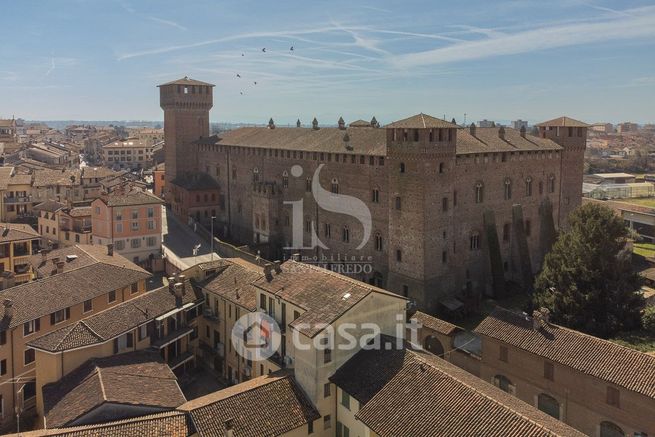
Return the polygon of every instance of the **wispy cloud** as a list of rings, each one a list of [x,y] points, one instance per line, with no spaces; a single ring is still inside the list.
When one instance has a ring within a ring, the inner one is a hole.
[[[148,19],[155,22],[171,27],[173,27],[183,31],[189,30],[185,27],[176,22],[169,20],[167,20],[152,16],[149,16]]]
[[[48,70],[46,71],[45,76],[49,76],[55,69],[56,67],[55,58],[53,57],[51,57],[51,64]]]
[[[655,36],[655,7],[640,8],[639,13],[631,13],[626,16],[594,22],[585,22],[545,27],[508,34],[501,34],[478,40],[459,42],[448,46],[426,51],[406,54],[395,57],[391,60],[393,64],[405,68],[427,65],[433,65],[480,59],[508,55],[512,55],[569,46],[574,46],[616,40],[643,38],[651,38]]]

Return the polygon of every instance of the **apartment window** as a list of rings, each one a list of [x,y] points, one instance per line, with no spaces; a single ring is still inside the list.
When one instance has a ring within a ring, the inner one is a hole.
[[[475,203],[479,203],[478,204],[483,202],[484,190],[484,186],[482,182],[477,182],[475,186]]]
[[[349,437],[349,428],[340,422],[338,420],[337,422],[336,437]]]
[[[53,325],[69,319],[70,317],[70,308],[66,308],[66,309],[59,310],[50,314],[50,324]]]
[[[330,363],[332,360],[332,355],[331,353],[332,351],[329,347],[329,346],[324,349],[324,364]]]
[[[31,348],[25,350],[24,355],[24,365],[27,365],[35,361],[35,350]]]
[[[131,294],[139,292],[138,283],[134,283],[132,284],[131,285]]]
[[[138,231],[139,227],[139,223],[136,221],[135,221],[131,223],[131,230],[134,231]]]
[[[149,218],[153,218],[154,216],[154,208],[149,207],[147,210],[147,217]]]
[[[560,407],[559,403],[556,399],[551,396],[544,393],[538,395],[537,401],[537,405],[538,409],[555,418],[559,420],[560,418]]]
[[[606,396],[606,402],[607,404],[615,407],[619,407],[620,405],[620,393],[618,389],[614,387],[609,386],[607,387]]]
[[[330,429],[331,427],[331,416],[329,415],[325,415],[324,418],[324,430]]]
[[[133,239],[132,239],[130,243],[131,247],[132,248],[134,249],[142,247],[141,246],[141,239],[137,238]]]
[[[600,425],[600,437],[625,437],[626,435],[622,429],[617,425],[611,422],[607,421],[603,421]],[[635,432],[633,437],[649,437],[646,433],[639,432]]]
[[[5,375],[7,372],[7,361],[8,360],[4,359],[0,361],[0,375]]]
[[[347,409],[350,410],[350,397],[348,393],[342,390],[341,393],[342,393],[341,400],[341,405]]]
[[[121,210],[117,210],[116,213],[116,220],[120,221],[121,219],[122,221],[122,212]]]
[[[308,424],[308,434],[313,434],[314,430],[313,429],[313,421],[309,421]]]
[[[266,302],[266,297],[264,294],[260,294],[260,308],[265,311],[266,311],[267,307]]]
[[[403,295],[404,297],[408,297],[409,292],[409,288],[408,285],[403,285],[402,287],[403,291]]]
[[[113,290],[108,293],[108,302],[111,303],[116,301],[116,292],[117,291]]]
[[[116,223],[116,232],[119,233],[123,232],[123,224],[121,223]]]
[[[500,346],[499,356],[499,360],[504,362],[508,362],[508,351],[507,347],[504,346]]]
[[[6,331],[2,331],[1,333],[0,331],[0,345],[2,345],[6,344]]]
[[[155,222],[153,220],[149,220],[147,223],[147,229],[150,230],[154,230],[155,228]]]
[[[331,395],[331,383],[325,383],[324,386],[324,398],[330,397]]]
[[[115,249],[118,251],[122,250],[125,248],[125,244],[123,240],[118,240],[114,242],[115,246]]]
[[[554,367],[553,363],[548,362],[544,362],[544,378],[551,381],[554,381]]]
[[[149,237],[147,237],[146,242],[147,246],[150,247],[156,246],[157,242],[157,238],[153,236]]]
[[[40,329],[40,319],[36,319],[24,323],[24,336],[27,336],[39,331]]]
[[[92,311],[92,299],[90,299],[83,302],[83,312],[86,313]]]

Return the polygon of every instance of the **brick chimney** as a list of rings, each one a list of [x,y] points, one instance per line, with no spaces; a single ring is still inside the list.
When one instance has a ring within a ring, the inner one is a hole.
[[[4,318],[10,320],[13,316],[13,304],[12,300],[9,299],[5,299],[3,303],[4,307]]]
[[[550,313],[547,308],[542,307],[537,310],[534,310],[532,315],[533,319],[533,328],[536,332],[543,327],[548,327]]]
[[[107,244],[107,255],[109,256],[113,256],[114,254],[114,245],[110,243],[111,244]]]
[[[264,273],[267,280],[267,281],[271,281],[273,277],[272,275],[272,271],[273,265],[270,263],[266,263],[264,266]]]
[[[168,286],[169,290],[173,295],[175,291],[175,289],[174,288],[176,280],[176,278],[172,276],[170,277],[168,277]]]
[[[469,128],[470,132],[470,135],[475,136],[476,134],[476,125],[473,123],[472,122]]]
[[[521,137],[525,138],[526,136],[526,129],[525,125],[522,125],[520,129],[520,133]]]
[[[183,292],[184,288],[184,284],[180,282],[178,282],[174,284],[174,290],[176,305],[176,307],[181,307],[182,305]]]
[[[341,116],[338,121],[338,128],[341,130],[345,130],[346,128],[344,119]]]
[[[504,126],[501,126],[499,129],[498,134],[499,138],[502,138],[500,139],[505,140],[505,134],[506,134]]]
[[[57,273],[63,273],[64,269],[65,263],[64,261],[58,261],[56,265],[57,269]]]
[[[282,273],[281,264],[279,260],[275,260],[277,261],[274,261],[274,269],[277,274],[278,274]]]

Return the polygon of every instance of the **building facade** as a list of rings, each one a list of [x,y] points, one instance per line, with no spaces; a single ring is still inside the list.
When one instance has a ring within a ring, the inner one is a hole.
[[[465,128],[421,113],[380,128],[376,120],[352,122],[348,127],[341,119],[337,128],[324,128],[314,119],[311,128],[277,128],[272,119],[266,128],[239,128],[207,139],[205,125],[211,105],[211,85],[186,79],[160,85],[161,105],[165,112],[167,191],[174,191],[174,180],[188,180],[190,174],[204,173],[218,183],[218,197],[202,201],[209,215],[215,210],[215,227],[222,238],[248,245],[270,259],[286,258],[297,251],[306,259],[411,298],[427,311],[473,305],[484,295],[502,296],[506,279],[529,286],[557,227],[563,226],[570,211],[580,204],[587,125],[564,116],[538,125],[538,137],[508,128]],[[184,221],[188,220],[180,196],[166,198]]]
[[[132,169],[138,169],[147,168],[152,165],[152,153],[153,145],[149,140],[131,137],[126,139],[113,142],[102,146],[103,156],[103,160],[106,166],[111,168]]]

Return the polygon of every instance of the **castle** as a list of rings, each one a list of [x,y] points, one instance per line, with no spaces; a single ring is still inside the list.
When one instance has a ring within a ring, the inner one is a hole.
[[[176,215],[186,220],[190,217],[208,225],[214,216],[214,228],[223,239],[252,247],[268,259],[283,259],[299,253],[306,262],[313,262],[411,298],[423,309],[456,311],[474,304],[484,295],[502,297],[508,280],[529,288],[558,229],[566,225],[567,215],[580,204],[587,124],[563,116],[537,125],[534,133],[503,127],[465,127],[422,113],[381,127],[375,118],[370,122],[360,120],[347,124],[340,118],[337,127],[321,127],[315,118],[311,127],[278,128],[272,119],[266,127],[245,127],[209,136],[209,111],[213,104],[213,85],[185,78],[158,86],[165,119],[166,200]]]

